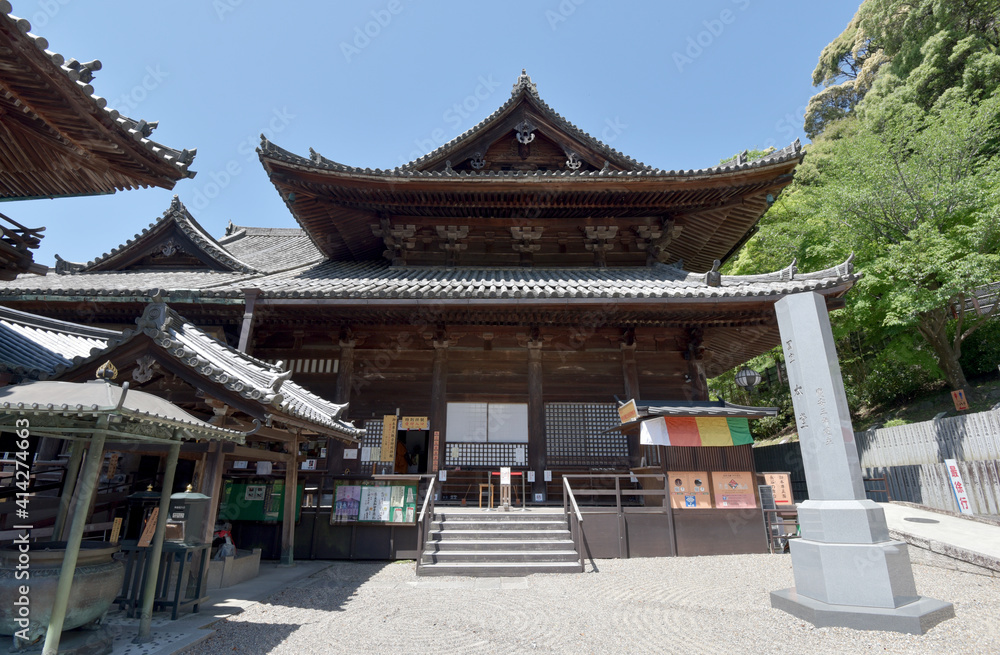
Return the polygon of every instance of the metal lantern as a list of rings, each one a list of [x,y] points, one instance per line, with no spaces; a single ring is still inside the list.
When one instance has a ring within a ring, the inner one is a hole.
[[[735,379],[736,384],[745,389],[752,390],[761,380],[761,375],[756,371],[745,366],[737,372]]]

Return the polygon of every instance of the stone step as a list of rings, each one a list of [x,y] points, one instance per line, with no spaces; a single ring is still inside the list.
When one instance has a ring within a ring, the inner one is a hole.
[[[515,563],[454,563],[418,564],[416,570],[417,575],[426,576],[458,576],[481,577],[522,577],[536,573],[580,573],[584,570],[578,560],[573,562],[558,562],[536,563],[521,562]]]
[[[509,512],[496,512],[456,513],[434,513],[432,520],[436,522],[478,522],[482,521],[499,522],[536,522],[565,521],[567,516],[563,513],[533,513],[513,511]]]
[[[461,539],[462,540],[564,540],[571,537],[570,531],[565,529],[559,530],[476,530],[450,529],[434,530],[428,532],[428,541]]]
[[[566,562],[579,562],[579,554],[574,550],[531,551],[497,550],[491,551],[471,550],[465,550],[430,552],[424,551],[421,561],[422,564],[447,563],[511,563],[520,562],[543,563]]]
[[[432,521],[431,530],[455,529],[468,530],[510,530],[514,529],[527,530],[543,530],[548,529],[567,530],[569,526],[566,520],[546,521],[499,521],[478,520],[474,521]]]
[[[460,550],[469,551],[473,550],[490,551],[497,550],[516,551],[547,551],[573,549],[575,545],[571,539],[559,540],[518,540],[484,539],[474,540],[446,539],[427,541],[425,547],[428,552],[438,552]]]

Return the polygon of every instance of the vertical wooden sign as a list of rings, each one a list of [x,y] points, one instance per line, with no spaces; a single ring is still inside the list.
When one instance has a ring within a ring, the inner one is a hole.
[[[440,431],[434,431],[433,436],[432,458],[431,459],[432,473],[438,471],[439,467],[439,457],[440,435]]]
[[[383,418],[383,423],[381,447],[380,461],[393,463],[395,460],[395,454],[397,435],[397,417],[394,415],[385,415]]]

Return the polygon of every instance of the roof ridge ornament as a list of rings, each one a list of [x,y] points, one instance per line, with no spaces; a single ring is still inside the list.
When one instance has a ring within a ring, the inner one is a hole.
[[[536,126],[525,118],[514,127],[517,131],[516,137],[518,142],[524,145],[531,143],[536,138],[534,133]]]
[[[514,84],[512,90],[511,95],[516,96],[520,91],[525,90],[535,96],[538,97],[537,85],[533,82],[526,72],[526,69],[522,68],[522,72]]]

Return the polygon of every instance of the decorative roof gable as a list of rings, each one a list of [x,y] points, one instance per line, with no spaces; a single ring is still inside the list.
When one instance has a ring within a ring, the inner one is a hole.
[[[482,122],[434,151],[403,166],[401,170],[424,171],[565,171],[569,172],[595,170],[633,171],[650,170],[647,166],[619,152],[572,124],[542,100],[532,79],[523,70],[512,88],[511,98]]]
[[[57,256],[56,272],[61,274],[70,273],[108,271],[164,270],[206,270],[226,272],[255,273],[257,269],[236,258],[202,228],[175,195],[170,206],[159,219],[132,239],[86,264],[79,264],[66,261]]]

